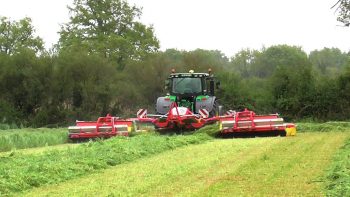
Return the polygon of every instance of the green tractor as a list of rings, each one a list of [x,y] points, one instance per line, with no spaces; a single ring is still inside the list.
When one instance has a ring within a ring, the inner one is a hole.
[[[192,70],[188,73],[175,73],[174,69],[166,81],[166,88],[169,92],[166,96],[157,98],[156,109],[157,114],[147,114],[147,109],[139,109],[137,113],[137,118],[120,119],[119,117],[113,117],[108,114],[106,117],[100,117],[96,122],[86,121],[77,121],[76,126],[69,127],[69,137],[72,139],[80,139],[102,137],[111,137],[117,135],[127,135],[130,130],[141,131],[148,130],[150,125],[158,131],[167,130],[179,132],[198,129],[210,124],[218,123],[218,129],[221,134],[269,134],[270,132],[284,136],[288,135],[292,136],[296,134],[296,126],[292,123],[284,123],[283,118],[280,118],[278,114],[257,115],[252,111],[246,110],[239,112],[232,110],[227,111],[225,115],[221,114],[222,109],[215,95],[215,89],[219,88],[219,83],[209,69],[207,73],[195,73]]]
[[[189,109],[192,113],[197,114],[203,113],[204,108],[204,113],[208,113],[208,117],[213,117],[220,114],[222,110],[222,108],[219,104],[217,97],[215,95],[215,89],[219,88],[220,83],[216,79],[211,72],[210,68],[207,73],[196,73],[192,70],[189,71],[189,73],[175,73],[175,71],[173,68],[172,72],[166,81],[166,89],[170,92],[164,97],[160,97],[157,99],[156,110],[157,114],[165,115],[169,111],[174,101],[178,107],[185,107]]]

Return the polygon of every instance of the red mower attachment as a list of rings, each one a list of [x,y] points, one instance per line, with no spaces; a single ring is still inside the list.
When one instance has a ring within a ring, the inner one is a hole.
[[[97,121],[76,121],[76,126],[69,126],[68,128],[69,134],[69,138],[73,140],[93,138],[107,138],[119,135],[125,136],[129,136],[128,135],[131,130],[133,123],[132,121],[128,120],[119,119],[119,117],[112,117],[108,113],[106,117],[99,117]]]
[[[170,110],[164,115],[157,115],[147,114],[147,110],[141,109],[138,111],[137,116],[138,116],[137,121],[140,123],[147,123],[145,122],[152,123],[156,129],[161,130],[176,130],[180,129],[189,130],[198,129],[210,123],[216,122],[219,119],[216,117],[210,118],[208,117],[209,113],[204,109],[200,110],[200,114],[195,114],[185,107],[178,107],[175,102],[170,106]]]
[[[263,134],[269,132],[275,132],[282,136],[292,136],[296,135],[296,128],[295,124],[291,123],[284,123],[284,120],[277,114],[261,115],[257,115],[252,111],[246,109],[241,112],[237,112],[231,111],[226,115],[220,117],[220,129],[222,134],[229,133],[259,133]]]
[[[296,126],[292,123],[284,123],[284,120],[277,114],[261,115],[257,115],[252,111],[246,109],[241,112],[236,112],[230,109],[225,115],[221,116],[209,117],[208,113],[205,109],[199,110],[199,114],[195,114],[185,107],[178,107],[175,102],[171,106],[169,111],[164,115],[157,115],[147,114],[147,110],[140,109],[137,114],[138,118],[134,119],[140,125],[144,123],[149,123],[159,130],[192,130],[201,128],[209,124],[218,122],[220,126],[218,130],[223,134],[267,134],[265,135],[275,134],[283,136],[294,136],[296,133]],[[136,130],[142,130],[139,125]]]

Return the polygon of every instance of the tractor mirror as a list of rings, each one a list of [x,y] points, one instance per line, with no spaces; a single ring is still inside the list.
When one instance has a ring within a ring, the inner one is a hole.
[[[169,89],[170,81],[169,80],[165,80],[165,88],[164,86],[165,90],[167,90]]]
[[[214,95],[214,90],[215,89],[214,85],[215,87],[214,80],[210,80],[209,85],[209,87],[210,95]]]

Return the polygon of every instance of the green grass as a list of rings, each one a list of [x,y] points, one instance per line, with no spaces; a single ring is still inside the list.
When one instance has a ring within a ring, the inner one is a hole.
[[[199,133],[203,133],[213,137],[215,137],[219,135],[219,125],[217,124],[211,124],[213,125],[209,125],[204,127],[200,129],[195,131],[194,133],[199,134]]]
[[[324,123],[297,123],[297,132],[327,132],[338,131],[336,132],[342,131],[342,132],[346,131],[350,131],[350,122],[326,122]]]
[[[3,130],[16,129],[23,127],[22,124],[19,128],[16,124],[12,123],[14,124],[8,124],[0,123],[0,130]]]
[[[0,159],[0,195],[9,195],[21,191],[47,184],[57,183],[88,174],[113,166],[165,151],[191,144],[198,144],[213,138],[203,134],[184,136],[163,136],[146,134],[136,136],[131,138],[127,137],[116,137],[108,140],[85,143],[77,147],[71,148],[64,150],[53,150],[44,152],[40,154],[34,154],[30,155],[13,152],[7,155],[3,155]]]
[[[38,147],[54,145],[66,143],[68,140],[67,129],[15,129],[9,130],[0,131],[0,152],[13,150],[14,149],[20,149]]]
[[[285,138],[279,137],[217,140],[213,140],[203,144],[187,146],[164,152],[154,156],[140,159],[136,161],[120,165],[59,184],[44,186],[25,192],[24,196],[324,196],[322,178],[331,161],[333,155],[350,135],[348,132],[313,132],[300,134],[296,137]]]
[[[76,147],[80,145],[82,145],[78,143],[64,143],[66,144],[61,144],[55,145],[38,147],[22,149],[17,149],[5,152],[0,152],[0,158],[8,156],[10,154],[30,155],[33,154],[41,154],[48,151],[55,150],[67,150],[67,149]]]
[[[132,137],[118,137],[103,141],[90,142],[76,146],[66,146],[55,148],[44,147],[36,149],[19,151],[13,151],[0,154],[0,196],[25,194],[33,196],[95,196],[223,196],[230,194],[236,196],[248,196],[252,195],[263,196],[298,196],[302,195],[321,196],[326,194],[330,196],[343,196],[349,195],[349,157],[350,135],[349,122],[329,122],[324,124],[310,123],[298,123],[298,133],[296,137],[278,137],[243,139],[213,140],[212,136],[217,135],[217,125],[211,125],[188,135],[161,136],[156,134],[143,134]],[[22,136],[23,130],[16,130],[0,131],[0,138],[17,134]],[[45,130],[29,129],[24,133],[42,133],[60,130]],[[335,158],[326,178],[325,171],[330,168],[332,158]],[[335,157],[332,157],[342,145],[343,147]],[[323,190],[326,184],[327,191]]]
[[[330,169],[327,175],[327,181],[326,192],[327,196],[350,196],[350,138],[346,141],[345,145],[340,148],[338,152],[335,156]]]

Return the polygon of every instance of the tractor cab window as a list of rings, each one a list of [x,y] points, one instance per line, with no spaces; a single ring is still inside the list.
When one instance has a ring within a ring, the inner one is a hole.
[[[202,91],[202,87],[201,78],[173,78],[173,84],[172,82],[173,88],[172,86],[173,93],[182,94],[192,94],[201,93]]]

